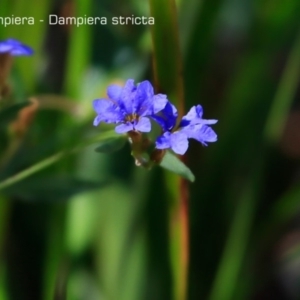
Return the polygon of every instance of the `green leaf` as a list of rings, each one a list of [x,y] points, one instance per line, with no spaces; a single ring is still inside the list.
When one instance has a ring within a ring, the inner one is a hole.
[[[178,27],[178,23],[176,11],[176,4],[174,0],[149,0],[151,16],[155,19],[155,25],[151,26],[151,30],[153,46],[153,54],[154,58],[153,62],[154,66],[154,72],[156,87],[159,91],[168,94],[168,97],[177,108],[179,112],[179,115],[182,115],[184,110],[184,96],[182,74],[182,63],[180,49]]]
[[[0,127],[4,127],[16,118],[19,111],[30,104],[31,103],[27,101],[27,102],[18,103],[8,107],[6,107],[2,110],[0,112]]]
[[[71,196],[87,191],[100,188],[109,183],[101,181],[99,182],[90,181],[78,178],[67,176],[60,176],[54,175],[52,176],[35,177],[28,178],[12,187],[6,189],[5,193],[21,200],[28,200],[32,201],[36,200],[51,201],[55,201],[68,200]]]
[[[74,148],[66,149],[44,159],[22,171],[5,179],[0,182],[0,190],[6,189],[11,186],[46,168],[61,160],[67,156],[74,153],[80,151],[86,147],[100,141],[110,139],[117,135],[114,130],[110,131],[102,132],[96,136],[88,140],[81,142],[76,146]]]
[[[192,182],[194,182],[195,178],[194,174],[191,171],[178,157],[173,154],[169,152],[166,152],[166,153],[160,164],[161,167],[179,175],[186,179],[187,179]]]
[[[176,2],[175,0],[149,0],[151,16],[155,19],[155,25],[150,27],[152,38],[153,60],[153,72],[156,92],[160,92],[168,95],[168,99],[175,105],[178,111],[178,120],[184,115],[184,103],[183,66],[179,38],[179,33]],[[183,219],[177,219],[175,227],[171,216],[170,221],[170,228],[175,231],[172,232],[170,242],[170,253],[173,282],[172,280],[174,299],[185,299],[187,294],[187,265],[183,258],[187,250],[187,243],[183,242],[180,237],[182,232],[188,236],[187,228]],[[168,174],[166,178],[168,185],[169,193],[165,200],[165,203],[174,203],[174,207],[170,208],[170,216],[176,211],[181,211],[181,206],[185,202],[182,196],[186,187],[183,185],[178,185],[178,178],[172,174]],[[186,178],[192,181],[194,180],[194,176],[186,166],[176,158],[167,154],[161,163],[161,166]],[[178,255],[173,255],[174,251],[177,251]],[[167,297],[172,298],[169,294]]]
[[[300,73],[300,31],[297,37],[295,43],[292,48],[284,71],[281,79],[278,86],[277,90],[267,121],[265,129],[265,137],[272,142],[277,142],[280,138],[283,132],[284,127],[289,112],[297,91],[299,81]]]
[[[126,141],[126,140],[125,136],[117,136],[119,137],[111,138],[102,141],[95,150],[96,152],[103,153],[110,153],[115,152],[119,150],[125,145]]]

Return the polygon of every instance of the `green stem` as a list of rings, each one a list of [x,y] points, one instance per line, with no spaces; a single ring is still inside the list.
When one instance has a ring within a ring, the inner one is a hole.
[[[24,179],[41,170],[51,165],[59,160],[64,156],[67,154],[64,152],[60,152],[56,154],[48,158],[47,158],[36,164],[6,179],[0,183],[0,190],[2,190]]]
[[[169,98],[178,109],[179,118],[184,114],[184,94],[182,73],[183,75],[181,53],[179,45],[178,22],[175,0],[149,0],[151,15],[155,20],[155,25],[151,27],[153,47],[153,55],[154,59],[153,64],[156,87],[157,91],[167,94]],[[187,298],[187,281],[189,254],[188,219],[188,206],[187,191],[188,187],[183,180],[170,174],[166,174],[169,196],[168,202],[173,204],[170,207],[171,253],[174,283],[174,298],[177,300],[183,300]]]
[[[263,172],[263,166],[259,161],[254,167],[248,181],[245,186],[236,209],[229,232],[223,255],[221,259],[214,283],[212,287],[211,294],[209,298],[211,300],[228,300],[233,299],[239,285],[239,279],[246,256],[246,252],[248,245],[251,232],[257,204],[257,196],[260,188],[261,176],[260,176]]]
[[[249,191],[245,191],[247,196],[241,199],[235,215],[230,231],[225,249],[216,278],[214,283],[210,300],[216,300],[221,299],[228,300],[233,299],[233,297],[242,263],[244,258],[253,217],[254,203],[253,199],[248,196]]]
[[[36,173],[57,162],[68,155],[75,153],[88,146],[103,140],[111,138],[117,135],[114,131],[108,131],[103,133],[99,136],[94,137],[78,145],[71,149],[61,151],[47,158],[28,168],[0,182],[0,191]]]
[[[300,31],[294,45],[288,58],[288,60],[284,71],[276,94],[275,95],[274,101],[266,126],[265,131],[265,135],[267,139],[271,142],[277,142],[281,136],[286,119],[289,110],[293,100],[299,83],[300,69]]]
[[[12,202],[7,199],[2,195],[0,195],[0,300],[4,300],[8,299],[7,292],[6,278],[5,273],[6,273],[7,263],[4,256],[4,252],[7,232],[11,214]]]

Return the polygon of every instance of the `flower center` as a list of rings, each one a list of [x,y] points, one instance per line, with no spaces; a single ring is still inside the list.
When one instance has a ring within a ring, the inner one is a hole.
[[[139,118],[138,114],[134,113],[130,114],[129,114],[125,116],[125,121],[128,122],[138,121],[139,119]]]

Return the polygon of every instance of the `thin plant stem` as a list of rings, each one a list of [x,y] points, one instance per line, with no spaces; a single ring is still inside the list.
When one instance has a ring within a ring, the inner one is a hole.
[[[299,83],[300,71],[300,30],[292,48],[289,56],[287,60],[286,66],[283,72],[274,100],[266,125],[264,133],[267,140],[272,143],[276,143],[281,136],[283,131],[285,122],[286,120]]]
[[[153,50],[153,64],[155,83],[158,92],[166,93],[168,97],[175,105],[178,109],[179,119],[184,114],[184,93],[182,73],[182,61],[179,43],[179,35],[176,5],[175,0],[149,0],[151,16],[155,17],[155,26],[151,26]],[[169,174],[166,177],[171,202],[174,206],[170,207],[171,252],[174,284],[174,296],[176,300],[185,300],[187,297],[187,280],[189,255],[188,220],[188,203],[187,199],[188,191],[188,187],[184,180]]]
[[[47,158],[28,168],[0,182],[0,190],[7,188],[40,171],[57,162],[68,155],[75,153],[88,146],[97,142],[114,137],[117,134],[113,131],[107,131],[98,136],[79,144],[73,148],[61,151]]]

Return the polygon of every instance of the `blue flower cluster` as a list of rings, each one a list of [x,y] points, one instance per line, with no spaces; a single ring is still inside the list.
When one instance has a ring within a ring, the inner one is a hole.
[[[17,40],[13,39],[6,39],[8,40],[0,41],[0,54],[3,53],[7,53],[13,56],[30,55],[34,54],[33,53],[33,51],[30,47],[23,44]]]
[[[188,150],[188,139],[192,138],[200,142],[205,146],[209,142],[213,142],[217,141],[217,135],[209,125],[215,124],[218,120],[207,120],[202,118],[203,114],[203,110],[201,105],[193,106],[187,114],[183,118],[176,127],[178,115],[176,107],[168,100],[166,95],[160,94],[155,95],[152,85],[149,81],[144,81],[135,86],[133,79],[128,79],[123,87],[116,85],[110,85],[107,89],[107,93],[108,99],[97,99],[92,102],[97,115],[94,121],[94,126],[96,126],[101,122],[118,124],[114,130],[118,133],[127,133],[132,131],[137,132],[146,133],[151,131],[151,119],[158,123],[162,130],[161,135],[157,137],[155,144],[156,149],[171,149],[176,153],[182,155]]]

